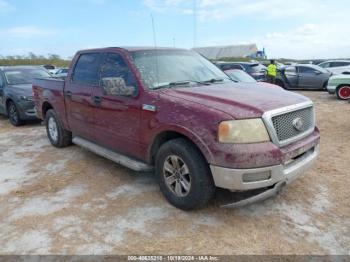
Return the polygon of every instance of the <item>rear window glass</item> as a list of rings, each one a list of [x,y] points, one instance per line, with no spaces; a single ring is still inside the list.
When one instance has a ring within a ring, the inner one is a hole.
[[[89,54],[84,54],[80,55],[79,59],[75,67],[73,75],[72,80],[75,83],[90,85],[98,85],[99,83],[99,75],[101,59],[99,58],[102,56],[98,53],[87,53]]]
[[[259,72],[263,71],[266,67],[264,65],[260,64],[251,64],[253,65],[249,65],[249,71],[252,72]]]

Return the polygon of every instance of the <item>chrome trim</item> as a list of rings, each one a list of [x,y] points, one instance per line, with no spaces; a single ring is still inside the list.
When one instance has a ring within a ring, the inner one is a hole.
[[[238,169],[226,168],[218,166],[210,165],[210,167],[215,185],[218,187],[228,189],[232,191],[245,191],[255,189],[268,187],[273,185],[282,181],[286,182],[287,184],[294,180],[298,177],[306,172],[312,166],[316,159],[319,153],[319,144],[305,152],[306,153],[292,162],[285,165],[278,165],[258,168],[246,169]],[[244,182],[243,179],[244,174],[251,173],[256,174],[267,171],[271,171],[271,178],[267,180],[258,181],[250,182]]]
[[[262,118],[264,122],[271,139],[273,143],[280,147],[290,144],[305,137],[309,135],[314,131],[315,127],[315,112],[314,108],[313,103],[312,101],[307,101],[305,102],[280,108],[265,112],[262,116]],[[272,120],[273,117],[302,109],[307,108],[311,107],[313,114],[313,122],[312,127],[303,133],[294,137],[281,141],[279,140],[274,126]]]

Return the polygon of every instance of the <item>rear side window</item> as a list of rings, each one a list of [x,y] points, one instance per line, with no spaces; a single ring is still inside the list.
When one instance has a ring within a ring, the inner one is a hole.
[[[314,69],[312,69],[314,68],[301,66],[299,68],[299,73],[315,73],[318,71]]]
[[[81,54],[79,58],[74,69],[72,80],[74,83],[90,85],[99,85],[99,75],[101,59],[101,54],[97,53],[89,53],[85,54]]]
[[[340,62],[331,62],[331,67],[339,67],[346,66],[350,65],[350,63],[348,62],[344,62],[338,61]]]

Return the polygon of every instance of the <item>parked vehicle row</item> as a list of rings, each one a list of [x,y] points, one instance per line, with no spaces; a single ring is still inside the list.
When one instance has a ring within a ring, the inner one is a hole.
[[[302,174],[312,165],[318,154],[319,132],[315,124],[313,103],[306,97],[263,83],[243,83],[235,82],[210,62],[195,52],[179,49],[129,48],[107,48],[81,51],[76,54],[66,79],[36,79],[33,84],[34,100],[38,117],[45,122],[48,138],[54,147],[64,147],[73,142],[109,159],[137,171],[146,171],[155,170],[161,191],[167,200],[176,207],[186,210],[203,206],[213,197],[217,187],[235,191],[261,190],[255,196],[229,205],[236,206],[270,197],[278,193],[282,187]]]

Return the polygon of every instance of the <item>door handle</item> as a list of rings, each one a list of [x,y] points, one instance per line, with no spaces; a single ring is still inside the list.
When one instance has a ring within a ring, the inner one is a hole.
[[[102,98],[99,96],[94,96],[93,98],[93,102],[96,104],[101,104]]]
[[[72,92],[70,91],[66,91],[65,94],[65,96],[70,98],[71,96],[72,98]]]

